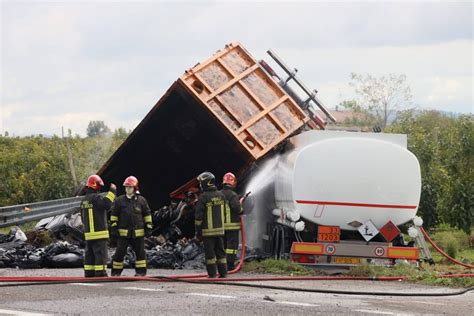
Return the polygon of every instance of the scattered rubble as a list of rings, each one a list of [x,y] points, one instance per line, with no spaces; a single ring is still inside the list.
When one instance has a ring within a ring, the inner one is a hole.
[[[85,245],[81,218],[80,213],[60,215],[40,220],[33,230],[25,233],[17,226],[12,228],[9,234],[0,234],[0,268],[16,268],[25,269],[48,268],[79,268],[83,266],[84,247]],[[149,268],[172,269],[205,269],[205,261],[203,248],[200,242],[189,237],[194,236],[194,217],[190,207],[184,202],[176,203],[174,202],[151,213],[154,225],[153,235],[145,240],[146,255]],[[129,248],[124,259],[124,267],[129,268],[133,267],[136,259],[133,251]],[[246,260],[259,260],[265,258],[263,254],[250,249],[246,249]],[[115,250],[109,242],[108,257],[108,265],[111,266],[111,258]]]

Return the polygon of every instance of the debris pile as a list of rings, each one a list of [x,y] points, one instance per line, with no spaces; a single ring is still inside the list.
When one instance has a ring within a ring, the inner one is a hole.
[[[79,268],[83,266],[84,249],[85,245],[81,218],[80,213],[60,215],[40,220],[32,231],[25,233],[18,227],[13,227],[9,234],[0,234],[0,268],[20,268],[24,269],[43,268]],[[203,248],[200,242],[191,238],[194,234],[194,214],[188,200],[179,202],[172,202],[169,206],[164,206],[152,212],[154,228],[152,236],[145,239],[145,244],[148,268],[173,269],[205,269],[205,261]],[[264,254],[253,249],[246,248],[246,261],[259,260],[265,258]],[[124,259],[124,268],[133,268],[136,260],[134,252],[129,248]],[[114,252],[113,243],[109,243],[108,254],[108,264],[109,268],[112,262],[111,258]]]
[[[83,235],[81,218],[79,213],[56,216],[39,221],[33,230],[25,234],[19,227],[13,227],[9,234],[0,234],[0,268],[20,268],[24,269],[41,268],[79,268],[83,266],[84,247],[85,245]],[[195,240],[184,237],[179,227],[175,223],[182,219],[187,222],[191,220],[183,215],[182,209],[177,211],[178,203],[163,207],[152,214],[156,224],[153,236],[145,240],[148,268],[177,269],[205,269],[203,247]],[[133,251],[129,248],[124,260],[124,267],[133,267],[136,259]],[[109,247],[109,268],[111,265],[111,258],[115,249]]]

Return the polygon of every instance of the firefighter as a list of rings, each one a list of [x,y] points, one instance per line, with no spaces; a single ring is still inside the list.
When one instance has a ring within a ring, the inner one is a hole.
[[[242,213],[242,207],[237,194],[234,190],[237,184],[237,180],[234,174],[228,171],[223,178],[223,187],[221,191],[224,195],[226,199],[225,214],[224,222],[225,234],[224,244],[227,257],[227,264],[228,270],[232,270],[235,268],[234,264],[238,250],[240,225],[240,216]]]
[[[116,187],[112,182],[108,193],[104,196],[99,194],[101,188],[104,184],[103,180],[97,175],[91,175],[87,181],[87,186],[85,198],[81,203],[81,215],[84,228],[84,234],[86,243],[84,261],[84,269],[85,277],[107,277],[106,269],[107,265],[107,241],[109,237],[109,233],[107,225],[107,212],[115,198]]]
[[[146,276],[146,258],[144,240],[145,236],[150,236],[152,232],[152,222],[151,211],[145,198],[141,195],[136,194],[138,190],[138,182],[137,178],[133,176],[129,176],[125,180],[123,184],[125,188],[125,195],[118,196],[112,207],[110,222],[112,236],[117,239],[117,247],[112,259],[112,276],[120,276],[123,270],[123,260],[129,246],[130,244],[136,255],[135,270],[135,276]]]
[[[195,223],[196,239],[203,240],[207,271],[209,278],[215,278],[218,271],[221,278],[227,277],[227,264],[223,241],[224,233],[224,222],[225,198],[223,194],[216,189],[215,182],[215,176],[209,172],[203,172],[196,178],[199,182],[202,192],[197,201],[195,211]]]

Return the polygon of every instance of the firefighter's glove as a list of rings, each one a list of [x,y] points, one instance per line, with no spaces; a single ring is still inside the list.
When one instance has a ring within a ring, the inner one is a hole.
[[[115,194],[116,194],[117,190],[117,188],[115,184],[111,183],[110,186],[109,191]]]

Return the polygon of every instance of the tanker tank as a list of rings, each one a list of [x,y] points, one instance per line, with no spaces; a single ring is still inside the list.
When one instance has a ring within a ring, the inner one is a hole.
[[[275,206],[300,214],[306,220],[321,225],[339,226],[342,230],[356,230],[358,223],[362,224],[370,220],[379,228],[390,220],[397,226],[410,221],[416,214],[420,198],[421,186],[420,168],[417,158],[406,149],[406,135],[378,133],[362,133],[331,131],[307,131],[290,139],[285,153],[279,159],[275,182]]]

